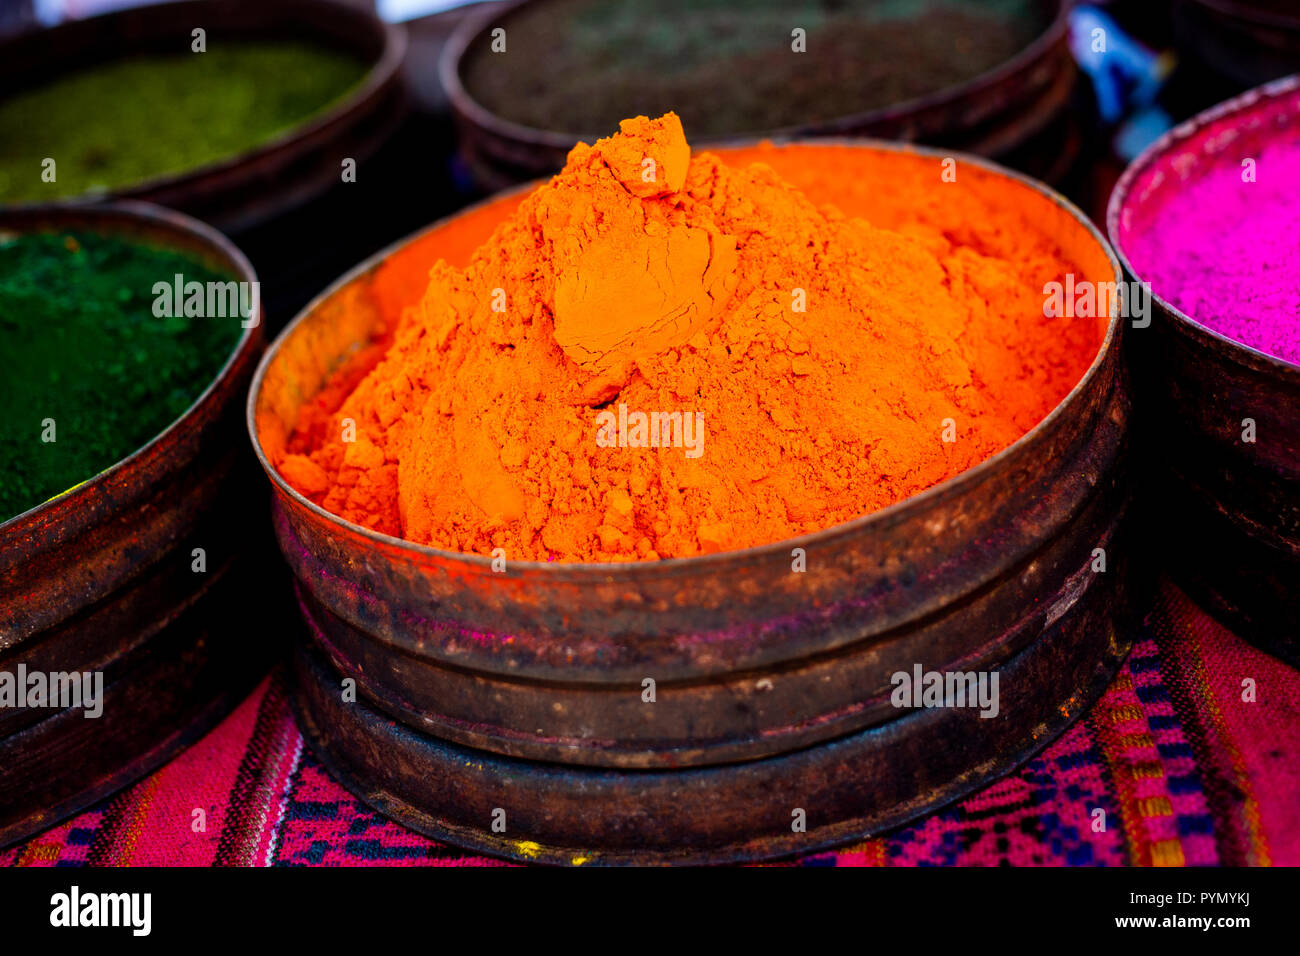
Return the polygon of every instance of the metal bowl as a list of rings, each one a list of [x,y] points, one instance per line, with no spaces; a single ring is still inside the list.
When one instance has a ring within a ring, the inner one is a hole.
[[[548,848],[542,857],[566,860],[574,847],[612,861],[638,847],[643,859],[727,859],[789,851],[791,840],[763,832],[773,826],[771,781],[819,775],[827,815],[809,846],[890,825],[959,795],[1017,764],[1060,732],[1102,688],[1128,646],[1130,540],[1126,540],[1128,399],[1119,351],[1119,320],[1098,320],[1105,339],[1089,370],[1056,410],[1015,444],[961,475],[882,511],[804,537],[717,555],[636,564],[551,564],[517,561],[495,574],[488,558],[419,546],[351,524],[301,497],[274,468],[299,410],[346,357],[368,342],[381,317],[367,290],[385,261],[415,247],[436,258],[439,225],[359,265],[309,306],[268,350],[249,393],[248,422],[256,452],[273,485],[275,526],[314,642],[337,670],[303,652],[299,706],[308,739],[344,782],[377,806],[426,832],[505,855],[536,857],[486,830],[485,802],[530,794],[526,840]],[[928,670],[1006,669],[1010,709],[991,721],[951,712],[899,713],[888,700],[891,674],[919,665]],[[1083,215],[1046,187],[965,156],[968,183],[985,176],[1015,177],[1033,197],[1026,218],[1051,232],[1084,274],[1115,282],[1120,266]],[[667,800],[682,769],[699,802],[672,825],[628,824],[634,806]],[[483,232],[518,202],[518,193],[470,212]],[[915,156],[934,163],[941,154],[863,141],[854,147]],[[339,681],[355,679],[363,701],[343,703]],[[1107,574],[1093,573],[1089,564],[1098,546],[1111,556]],[[791,571],[795,548],[806,551],[807,571]],[[645,679],[655,680],[656,703],[642,701]]]
[[[102,717],[87,720],[80,710],[0,708],[0,845],[15,841],[85,807],[156,766],[215,722],[266,672],[268,641],[240,640],[233,616],[240,599],[259,595],[257,560],[262,497],[240,428],[240,407],[263,343],[259,326],[246,329],[219,373],[185,413],[149,443],[85,483],[0,524],[0,669],[11,672],[102,672],[105,686]],[[179,249],[251,283],[257,279],[244,256],[215,230],[187,217],[141,203],[124,202],[89,208],[45,207],[0,213],[0,232],[80,228]],[[194,547],[206,550],[207,572],[192,571]]]
[[[364,160],[396,128],[407,108],[401,72],[406,43],[405,31],[355,7],[328,0],[278,0],[272,4],[250,0],[186,0],[131,8],[10,38],[0,43],[0,83],[8,92],[55,78],[69,69],[134,55],[189,49],[191,31],[200,24],[214,37],[309,40],[360,56],[372,65],[362,83],[338,103],[316,117],[238,155],[179,173],[154,178],[99,196],[68,197],[66,204],[83,204],[104,199],[140,199],[185,212],[232,233],[263,223],[321,194],[340,181],[340,156]],[[5,208],[24,208],[25,204],[11,204]]]
[[[1243,636],[1300,667],[1300,367],[1233,340],[1196,322],[1153,290],[1153,325],[1130,335],[1140,445],[1149,449],[1151,490],[1149,501],[1172,573],[1195,598]],[[1293,77],[1250,92],[1207,111],[1166,134],[1135,160],[1118,182],[1110,198],[1107,220],[1108,233],[1129,276],[1142,280],[1123,250],[1133,218],[1143,204],[1159,200],[1222,150],[1250,150],[1286,130],[1300,136],[1300,77]],[[1260,439],[1252,444],[1241,441],[1242,421],[1253,417]]]
[[[812,137],[869,137],[938,144],[1004,161],[1050,182],[1063,178],[1082,148],[1078,130],[1072,125],[1068,109],[1079,75],[1068,45],[1068,1],[1037,0],[1051,19],[1050,26],[1016,56],[966,83],[896,104],[825,121],[771,129],[743,131],[722,139],[692,143],[700,148],[732,142],[741,137],[789,140]],[[491,31],[507,21],[516,9],[546,0],[517,0],[513,3],[485,5],[483,12],[464,20],[444,47],[439,63],[440,76],[461,136],[461,154],[481,187],[495,190],[558,171],[577,138],[586,137],[590,141],[611,131],[567,131],[539,129],[508,120],[480,105],[466,89],[460,71],[468,52],[491,43]]]

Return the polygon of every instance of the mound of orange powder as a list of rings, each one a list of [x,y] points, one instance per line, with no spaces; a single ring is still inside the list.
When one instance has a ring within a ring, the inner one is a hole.
[[[890,505],[975,465],[1017,439],[1057,405],[1094,358],[1101,337],[1097,324],[1043,319],[1043,286],[1074,269],[1040,232],[1015,229],[1014,210],[995,223],[954,225],[937,162],[926,181],[912,172],[864,187],[915,192],[914,213],[895,231],[814,203],[762,162],[732,168],[710,153],[692,156],[676,115],[626,120],[617,135],[573,149],[562,172],[523,200],[462,269],[433,263],[423,299],[405,311],[384,354],[362,379],[337,387],[347,395],[327,423],[299,433],[279,470],[301,493],[350,521],[416,542],[517,560],[614,561],[682,557],[767,543],[824,528]],[[826,149],[826,176],[853,176],[845,148]],[[1021,187],[989,178],[990,206],[1015,203]],[[806,150],[797,178],[816,179],[819,151]]]

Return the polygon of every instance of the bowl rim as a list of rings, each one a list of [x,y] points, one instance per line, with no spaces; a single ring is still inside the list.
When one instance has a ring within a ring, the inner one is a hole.
[[[805,548],[901,520],[908,512],[961,493],[984,480],[1004,462],[1038,441],[1091,384],[1118,345],[1124,319],[1116,312],[1110,318],[1092,361],[1071,389],[1042,419],[1013,442],[969,469],[883,508],[816,531],[759,545],[707,554],[648,561],[610,562],[555,562],[509,559],[506,576],[543,573],[553,580],[607,578],[626,580],[640,576],[669,576],[701,569],[736,567],[790,553],[791,548]],[[390,255],[418,239],[501,200],[530,192],[546,180],[536,180],[493,195],[444,217],[381,249],[334,281],[303,307],[264,351],[250,384],[246,408],[246,423],[255,455],[279,496],[341,530],[361,537],[370,545],[394,550],[413,560],[461,563],[489,571],[493,557],[420,544],[360,526],[310,501],[289,484],[267,458],[257,427],[257,407],[266,374],[281,348],[324,302],[354,281],[375,270]],[[719,149],[755,148],[769,143],[779,148],[857,148],[940,159],[952,158],[979,168],[985,174],[1012,179],[1069,214],[1104,253],[1118,283],[1123,280],[1122,267],[1106,238],[1076,205],[1045,184],[983,158],[947,150],[865,138],[820,139],[785,142],[749,139],[714,146]]]
[[[758,130],[742,130],[700,140],[699,147],[718,147],[734,138],[765,139],[809,137],[815,129],[834,131],[870,124],[901,120],[911,113],[947,106],[964,96],[981,92],[1007,80],[1043,57],[1056,45],[1068,37],[1070,13],[1074,0],[1052,0],[1055,10],[1050,22],[1030,43],[1006,60],[961,83],[943,87],[926,94],[874,109],[843,114],[817,123],[789,125]],[[466,17],[451,34],[439,57],[438,70],[440,81],[452,107],[492,134],[529,145],[568,152],[576,142],[591,137],[593,133],[570,133],[544,129],[510,120],[484,106],[470,94],[461,77],[461,67],[470,44],[495,21],[503,20],[534,0],[510,0],[506,6],[484,4],[482,9]]]
[[[1228,336],[1206,325],[1181,309],[1150,286],[1133,265],[1123,246],[1120,235],[1121,217],[1139,177],[1161,158],[1196,135],[1233,118],[1249,115],[1254,108],[1294,95],[1300,112],[1300,72],[1259,86],[1214,105],[1171,128],[1149,145],[1127,166],[1112,189],[1107,205],[1105,224],[1110,245],[1126,272],[1149,287],[1152,300],[1174,319],[1174,327],[1203,346],[1248,368],[1267,370],[1300,384],[1300,365]],[[1195,150],[1195,155],[1204,155],[1204,150]]]
[[[317,114],[237,153],[196,166],[139,180],[103,191],[88,191],[47,200],[0,202],[0,211],[37,211],[50,206],[63,206],[77,208],[101,206],[110,202],[147,201],[156,192],[189,186],[201,180],[259,160],[301,139],[310,138],[333,126],[342,118],[376,95],[398,76],[405,60],[407,34],[403,25],[385,22],[376,15],[338,0],[312,0],[347,15],[372,20],[383,40],[383,47],[378,57],[368,64],[364,78],[341,98],[323,106]],[[26,42],[34,36],[45,35],[73,27],[141,16],[141,7],[126,7],[104,12],[91,17],[69,20],[41,30],[5,38],[0,47]],[[226,4],[221,0],[163,0],[162,6],[203,5],[217,11]],[[287,17],[306,6],[294,2],[281,7],[271,3],[269,9]],[[107,62],[129,57],[131,52],[123,52],[108,58]],[[62,76],[75,71],[75,67],[56,74]],[[247,35],[255,36],[257,31],[252,29]]]
[[[21,234],[44,231],[59,220],[68,219],[67,229],[79,228],[117,235],[118,230],[77,226],[76,221],[88,216],[145,226],[151,231],[188,233],[201,241],[213,253],[229,262],[237,281],[258,282],[257,276],[248,258],[226,236],[204,222],[174,210],[137,200],[120,200],[88,206],[54,203],[16,207],[0,207],[0,237],[9,232]],[[119,473],[152,456],[161,445],[184,427],[197,410],[229,379],[232,369],[247,358],[254,348],[266,317],[259,298],[259,320],[255,325],[242,327],[240,335],[222,364],[205,387],[178,416],[149,440],[95,475],[26,510],[0,522],[0,541],[14,533],[23,534],[57,507],[64,507],[97,493]],[[45,220],[43,224],[32,228],[14,230],[6,221],[10,216]]]

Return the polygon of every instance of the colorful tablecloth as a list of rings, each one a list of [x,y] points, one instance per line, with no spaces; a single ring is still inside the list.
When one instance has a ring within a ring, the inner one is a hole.
[[[1126,665],[1099,702],[1061,738],[1021,769],[966,800],[888,835],[792,861],[801,865],[925,865],[942,864],[1097,865],[1300,864],[1300,673],[1248,645],[1215,623],[1172,585],[1165,584]],[[370,810],[337,784],[307,750],[292,718],[284,677],[277,671],[219,727],[156,773],[77,817],[19,846],[0,851],[0,865],[439,865],[502,865],[412,833]]]

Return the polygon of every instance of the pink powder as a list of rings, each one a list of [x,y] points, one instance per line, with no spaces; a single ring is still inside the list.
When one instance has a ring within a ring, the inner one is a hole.
[[[1220,119],[1160,156],[1136,178],[1121,213],[1119,242],[1138,278],[1150,283],[1153,291],[1199,323],[1228,337],[1295,364],[1300,364],[1300,89],[1287,96]],[[1254,183],[1243,179],[1245,159],[1255,160]]]

